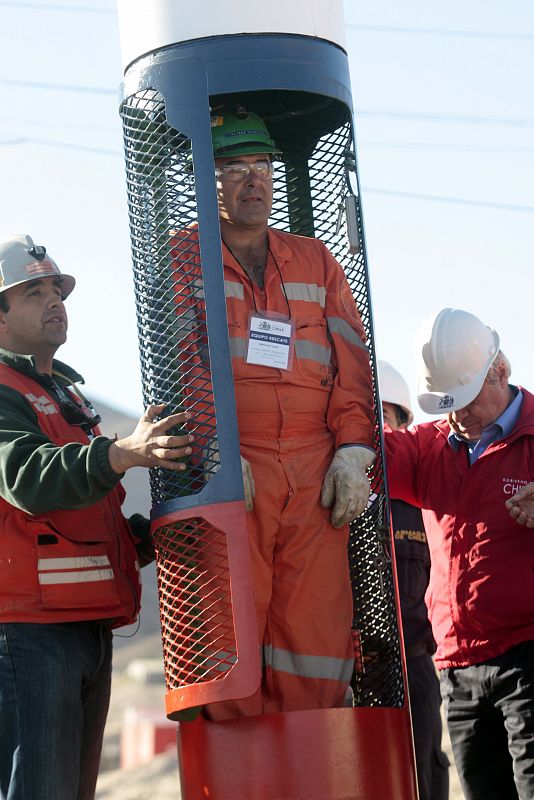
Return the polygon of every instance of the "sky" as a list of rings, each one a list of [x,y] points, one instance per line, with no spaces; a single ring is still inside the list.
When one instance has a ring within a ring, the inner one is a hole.
[[[431,315],[446,306],[468,309],[499,332],[502,347],[512,362],[512,381],[534,389],[533,326],[534,278],[534,3],[530,0],[450,0],[446,5],[420,0],[344,0],[363,209],[378,357],[392,363],[409,382],[417,422],[429,419],[416,406],[416,367],[412,346],[418,327]],[[76,276],[78,285],[68,301],[69,341],[57,354],[85,375],[87,394],[133,414],[141,413],[142,403],[118,92],[122,76],[117,15],[114,0],[0,1],[0,176],[0,240],[16,233],[27,233],[47,248],[62,270]]]

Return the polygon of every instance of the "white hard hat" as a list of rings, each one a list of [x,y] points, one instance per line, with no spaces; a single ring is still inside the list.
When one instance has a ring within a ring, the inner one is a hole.
[[[400,406],[408,416],[407,424],[410,425],[413,420],[413,414],[411,404],[410,395],[407,383],[403,377],[392,365],[385,361],[379,360],[377,361],[380,396],[381,401]]]
[[[441,414],[460,409],[470,404],[479,394],[489,369],[499,350],[499,335],[471,313],[459,309],[445,308],[423,326],[418,337],[420,363],[418,387],[418,402],[423,411],[430,414]]]
[[[10,288],[36,279],[56,275],[60,277],[62,294],[65,299],[72,291],[75,285],[74,277],[61,273],[57,265],[46,252],[46,248],[41,245],[35,245],[31,237],[27,235],[14,235],[8,239],[0,242],[0,293]]]

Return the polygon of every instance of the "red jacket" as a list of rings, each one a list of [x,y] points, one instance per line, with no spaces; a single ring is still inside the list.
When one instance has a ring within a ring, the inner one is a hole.
[[[29,514],[0,498],[1,547],[0,552],[0,622],[27,622],[52,623],[107,619],[115,626],[128,624],[136,618],[140,604],[140,576],[135,547],[128,523],[120,511],[125,492],[119,483],[104,499],[82,510],[56,510],[40,515]],[[56,401],[39,383],[2,364],[1,373],[2,383],[20,392],[37,412],[39,427],[54,444],[61,446],[71,442],[89,444],[89,439],[80,427],[68,424],[61,414]]]
[[[493,444],[470,466],[466,449],[462,445],[456,453],[447,441],[450,429],[446,420],[418,425],[407,431],[386,431],[386,450],[390,496],[421,506],[433,565],[426,599],[433,631],[438,647],[435,657],[437,668],[472,665],[499,655],[518,643],[534,639],[534,531],[521,526],[510,517],[503,503],[519,488],[534,479],[534,395],[522,389],[524,396],[518,423],[510,435]]]

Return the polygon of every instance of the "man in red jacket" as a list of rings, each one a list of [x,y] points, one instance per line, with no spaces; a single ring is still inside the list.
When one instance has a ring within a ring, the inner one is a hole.
[[[94,796],[111,683],[111,629],[135,621],[140,607],[140,583],[137,547],[141,536],[148,538],[149,521],[137,514],[128,522],[120,512],[124,493],[119,481],[126,470],[136,466],[158,466],[177,471],[186,467],[175,460],[191,453],[189,436],[166,436],[171,426],[183,424],[188,415],[178,414],[156,421],[164,406],[150,406],[130,436],[114,441],[99,434],[98,419],[75,385],[82,377],[53,356],[67,338],[67,317],[64,300],[75,287],[74,277],[61,273],[42,245],[36,245],[29,236],[18,235],[0,243],[0,797],[4,800],[91,800]]]
[[[527,500],[508,502],[532,480],[534,467],[534,395],[509,383],[510,364],[499,348],[499,335],[465,310],[443,308],[422,336],[422,356],[418,402],[425,413],[448,414],[447,418],[403,431],[386,431],[386,447],[391,496],[421,507],[430,549],[432,569],[426,598],[437,648],[435,662],[440,672],[441,688],[456,765],[466,800],[532,800],[534,789],[534,536],[513,517],[529,522]]]

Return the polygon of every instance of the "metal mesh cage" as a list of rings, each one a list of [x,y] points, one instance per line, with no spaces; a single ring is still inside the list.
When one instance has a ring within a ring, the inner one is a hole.
[[[218,461],[218,454],[205,314],[197,312],[203,296],[203,281],[194,226],[197,206],[189,139],[167,125],[164,97],[149,88],[128,98],[122,105],[136,304],[145,403],[166,402],[170,411],[179,410],[185,402],[193,415],[190,428],[197,436],[197,447],[186,475],[152,469],[151,485],[154,504],[197,492]],[[342,215],[347,189],[347,167],[354,164],[351,123],[349,119],[319,137],[296,135],[283,142],[284,161],[275,171],[271,222],[276,228],[321,238],[343,267],[357,303],[368,338],[375,385],[376,368],[362,226],[359,214],[360,252],[350,256]],[[404,692],[382,462],[379,456],[370,475],[375,502],[351,528],[349,559],[354,601],[354,636],[361,655],[352,683],[356,706],[403,706]],[[187,549],[183,551],[182,529],[159,530],[158,575],[163,629],[168,681],[199,681],[208,667],[221,675],[227,667],[226,654],[235,654],[228,632],[221,633],[219,661],[213,667],[213,653],[220,645],[217,637],[199,655],[196,642],[210,640],[213,621],[206,613],[204,601],[198,603],[196,618],[188,603],[174,584],[183,580],[180,558],[187,552],[186,564],[201,556],[206,530],[189,530]],[[167,635],[178,614],[186,616],[182,633]],[[196,574],[190,589],[193,596],[205,596]],[[188,631],[194,639],[194,654],[185,651]],[[379,453],[381,433],[376,419],[375,439]],[[221,539],[220,570],[224,574],[224,543]],[[220,611],[223,618],[229,613],[222,605]],[[180,259],[180,276],[176,270],[176,259]]]
[[[224,532],[215,528],[202,519],[191,518],[171,527],[161,526],[156,533],[160,585],[167,588],[160,596],[165,672],[167,689],[171,690],[195,683],[220,680],[237,661],[237,650],[235,641],[226,538]]]
[[[150,89],[138,93],[122,105],[128,195],[139,344],[145,405],[165,402],[167,414],[186,409],[193,416],[186,428],[195,435],[195,448],[185,473],[152,468],[150,477],[153,505],[199,492],[218,460],[215,412],[197,233],[192,225],[197,218],[195,185],[189,140],[167,124],[164,100],[157,91]],[[185,686],[219,681],[237,662],[237,648],[232,607],[226,535],[199,518],[162,525],[154,534],[166,685],[169,692]]]
[[[185,474],[157,468],[150,471],[153,505],[176,497],[196,493],[203,486],[206,473],[212,471],[216,454],[216,427],[205,314],[197,312],[202,306],[203,295],[197,233],[191,226],[196,220],[196,198],[189,140],[166,123],[164,100],[158,92],[148,88],[122,105],[128,198],[133,259],[134,281],[144,400],[145,404],[166,403],[166,414],[183,410],[185,401],[193,417],[187,429],[195,434],[197,452],[189,462],[190,466]]]
[[[360,653],[352,682],[355,705],[401,707],[404,702],[404,690],[392,568],[388,509],[385,495],[383,462],[379,455],[371,471],[371,491],[374,502],[358,520],[352,523],[349,544],[349,563],[353,591],[355,644]],[[301,165],[285,165],[286,192],[283,186],[275,186],[272,219],[275,227],[316,236],[324,242],[342,266],[357,303],[367,335],[375,388],[375,408],[379,407],[376,366],[361,214],[358,210],[360,241],[359,253],[352,255],[348,252],[346,230],[342,222],[347,186],[346,170],[354,167],[352,132],[349,121],[333,132],[323,135],[315,145],[307,161],[308,199],[292,210],[286,196],[291,197],[293,185],[299,197],[302,187],[304,170]],[[302,137],[284,142],[284,153],[303,151]],[[382,450],[379,421],[375,418],[375,446],[379,454]]]

